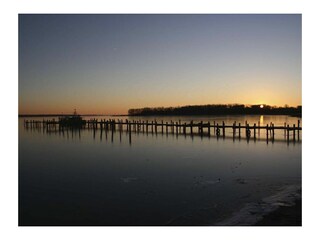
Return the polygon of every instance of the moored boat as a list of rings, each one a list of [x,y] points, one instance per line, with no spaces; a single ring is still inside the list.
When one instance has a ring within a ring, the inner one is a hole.
[[[77,127],[81,127],[86,124],[86,121],[82,119],[82,117],[78,114],[77,114],[76,110],[75,110],[73,115],[61,117],[59,119],[59,124],[62,126]]]

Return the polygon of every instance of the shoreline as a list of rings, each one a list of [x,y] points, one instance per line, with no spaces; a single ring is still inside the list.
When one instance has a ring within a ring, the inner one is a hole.
[[[254,202],[246,204],[243,208],[236,212],[234,212],[232,216],[217,223],[210,224],[216,226],[302,226],[302,205],[301,186],[295,185],[291,185],[284,188],[276,194],[265,198],[258,202]]]
[[[302,200],[298,198],[293,206],[281,206],[276,210],[263,217],[263,219],[262,219],[252,226],[302,226]]]

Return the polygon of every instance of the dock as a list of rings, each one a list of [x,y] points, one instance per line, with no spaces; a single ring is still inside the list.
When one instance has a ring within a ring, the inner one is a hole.
[[[243,124],[235,122],[231,125],[227,125],[224,121],[220,122],[202,122],[204,121],[196,122],[192,121],[182,123],[180,120],[176,122],[171,121],[167,122],[154,120],[154,121],[129,120],[111,119],[100,119],[100,120],[93,118],[94,119],[86,120],[85,123],[80,129],[91,129],[95,131],[99,130],[102,131],[104,130],[114,132],[114,131],[127,132],[131,142],[131,133],[158,134],[165,134],[188,135],[192,137],[195,135],[202,137],[231,138],[234,140],[239,139],[253,140],[262,139],[267,142],[265,143],[274,142],[276,134],[282,138],[280,139],[287,141],[287,143],[301,141],[301,134],[302,128],[298,119],[297,124],[290,125],[285,123],[281,126],[276,126],[271,122],[263,126],[258,122],[251,125],[247,123]],[[63,131],[74,128],[64,126],[59,122],[54,119],[52,120],[44,120],[40,121],[34,120],[24,120],[24,128],[41,128],[48,131]],[[261,130],[263,130],[265,137],[261,135]]]

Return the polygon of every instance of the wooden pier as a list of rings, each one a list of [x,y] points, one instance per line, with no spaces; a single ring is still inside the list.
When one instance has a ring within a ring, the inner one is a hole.
[[[154,121],[129,120],[111,119],[91,119],[85,121],[85,123],[80,129],[93,129],[95,133],[99,128],[102,132],[104,130],[112,132],[112,139],[113,137],[113,132],[117,130],[121,132],[126,131],[128,134],[131,142],[131,132],[149,134],[162,134],[191,135],[192,137],[195,135],[211,137],[224,138],[232,138],[234,142],[236,138],[240,140],[244,138],[248,141],[252,138],[255,142],[258,139],[264,139],[268,144],[271,140],[273,144],[277,132],[277,139],[282,139],[288,142],[299,142],[302,129],[299,121],[291,126],[285,123],[280,126],[276,126],[271,122],[261,127],[260,122],[249,125],[247,122],[243,124],[235,122],[230,125],[226,125],[224,121],[219,123],[214,121],[213,123],[203,121],[196,123],[192,121],[183,123],[180,121],[174,122],[172,121],[168,122],[154,120]],[[43,128],[43,130],[52,131],[52,130],[61,132],[74,127],[66,127],[54,119],[52,120],[44,120],[40,121],[32,120],[24,120],[24,124],[25,128],[35,129]],[[263,129],[265,133],[265,138],[260,134]],[[79,129],[77,126],[73,129]]]

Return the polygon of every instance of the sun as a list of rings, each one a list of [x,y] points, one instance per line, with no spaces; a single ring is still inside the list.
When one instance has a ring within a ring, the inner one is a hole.
[[[262,104],[261,103],[260,108],[263,108],[265,106]]]

